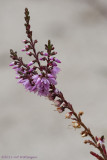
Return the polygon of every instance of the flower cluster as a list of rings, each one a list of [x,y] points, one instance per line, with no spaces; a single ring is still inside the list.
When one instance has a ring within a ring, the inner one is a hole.
[[[28,9],[25,9],[25,19],[26,23],[25,24],[27,36],[30,39],[28,40],[23,40],[24,44],[25,44],[25,48],[20,51],[26,52],[27,55],[35,57],[33,58],[35,59],[31,61],[27,64],[24,63],[21,57],[18,57],[16,52],[13,52],[13,50],[10,51],[11,55],[11,58],[15,61],[13,62],[9,65],[14,67],[13,68],[16,72],[17,74],[16,79],[20,79],[19,80],[18,82],[23,84],[27,90],[28,90],[31,92],[38,93],[38,95],[43,96],[48,96],[50,91],[57,83],[56,80],[58,72],[59,74],[60,68],[56,65],[59,63],[61,63],[62,62],[55,57],[55,55],[58,53],[54,51],[53,52],[54,48],[52,44],[51,43],[49,39],[47,46],[46,44],[45,46],[46,52],[40,51],[36,53],[35,46],[35,45],[37,42],[37,40],[32,41],[32,31],[30,30],[30,26],[29,22],[30,18]],[[45,61],[45,65],[42,65],[42,61]]]

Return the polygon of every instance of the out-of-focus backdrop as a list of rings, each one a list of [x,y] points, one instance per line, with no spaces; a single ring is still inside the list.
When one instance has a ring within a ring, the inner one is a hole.
[[[38,39],[37,49],[44,50],[44,45],[50,38],[55,47],[55,48],[58,53],[57,57],[63,62],[60,64],[61,71],[57,78],[58,83],[57,87],[63,92],[66,99],[72,103],[77,112],[82,111],[85,113],[83,117],[84,122],[91,128],[94,134],[100,136],[104,134],[106,139],[106,145],[107,143],[107,1],[105,0],[0,0],[0,156],[19,156],[37,156],[39,160],[72,160],[84,160],[95,159],[89,153],[93,148],[87,145],[83,144],[84,139],[81,138],[79,129],[75,131],[70,125],[72,121],[64,119],[64,114],[59,114],[55,112],[55,108],[52,103],[43,97],[40,97],[35,94],[27,92],[22,85],[18,84],[15,78],[15,72],[8,66],[11,61],[9,57],[9,49],[17,50],[20,56],[25,54],[20,51],[24,46],[21,41],[26,38],[24,24],[24,8],[28,7],[30,11],[32,29],[34,38]]]

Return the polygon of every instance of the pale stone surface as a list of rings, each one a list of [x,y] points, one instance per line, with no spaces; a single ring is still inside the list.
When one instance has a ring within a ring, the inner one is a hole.
[[[28,6],[31,16],[31,23],[33,32],[33,36],[37,38],[39,42],[37,48],[43,50],[44,50],[44,45],[48,39],[52,40],[58,53],[58,57],[62,62],[60,66],[62,70],[58,77],[58,87],[63,91],[65,96],[73,105],[76,111],[85,111],[83,118],[86,123],[92,130],[94,134],[99,136],[104,134],[106,139],[106,145],[107,143],[107,2],[103,0],[31,0],[0,0],[0,74],[1,87],[0,90],[0,156],[5,155],[28,155],[37,156],[39,160],[78,160],[95,159],[89,155],[91,147],[83,144],[83,140],[79,134],[80,130],[76,131],[68,126],[72,121],[64,119],[64,114],[60,114],[54,111],[55,107],[50,104],[52,103],[42,97],[38,97],[37,95],[26,92],[22,86],[17,84],[17,80],[15,80],[15,73],[8,66],[11,61],[9,57],[9,49],[11,48],[18,51],[20,55],[25,54],[20,52],[24,45],[20,41],[25,39],[24,20],[24,8]]]

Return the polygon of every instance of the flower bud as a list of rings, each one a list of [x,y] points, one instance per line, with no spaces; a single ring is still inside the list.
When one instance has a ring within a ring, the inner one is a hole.
[[[29,66],[31,66],[33,64],[32,60],[28,65]]]
[[[62,103],[63,102],[59,99],[60,100],[54,100],[54,103],[56,107],[59,107]]]
[[[81,116],[85,113],[81,111],[79,113],[80,117]]]
[[[30,55],[32,53],[30,52],[26,52],[26,55]]]
[[[20,79],[20,77],[18,76],[16,76],[16,79]]]
[[[55,60],[57,63],[61,63],[61,61],[59,59],[55,58]]]
[[[53,66],[57,66],[57,65],[53,60],[52,65]]]
[[[41,57],[40,60],[45,61],[46,59],[46,57]]]
[[[50,101],[54,101],[55,97],[55,94],[53,94],[49,93],[48,98]]]
[[[69,112],[65,114],[65,118],[70,119],[72,115],[72,112]]]
[[[84,137],[86,137],[88,135],[87,130],[86,132],[85,130],[81,132],[81,136]]]
[[[26,44],[28,43],[28,40],[23,40],[22,42]]]
[[[25,45],[25,48],[29,48],[29,45]]]
[[[14,69],[18,68],[18,65],[13,65],[15,66],[11,68]]]
[[[50,57],[50,60],[54,60],[54,58],[52,57]]]
[[[48,53],[43,53],[44,56],[48,56]]]
[[[37,40],[34,40],[34,44],[38,42]]]
[[[23,52],[27,50],[25,49],[24,47],[21,51]]]
[[[8,65],[10,66],[14,66],[15,63],[13,62]]]
[[[60,113],[62,113],[64,110],[64,108],[62,107],[57,107],[57,111]]]
[[[56,88],[54,91],[55,96],[57,94],[59,94],[59,90]]]
[[[30,67],[29,72],[31,72],[35,69],[31,68]]]

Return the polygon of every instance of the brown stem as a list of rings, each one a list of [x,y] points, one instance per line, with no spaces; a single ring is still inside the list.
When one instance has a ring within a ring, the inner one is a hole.
[[[105,160],[107,160],[107,156],[105,156],[105,155],[102,148],[100,147],[102,146],[97,146],[97,142],[94,136],[89,128],[83,123],[81,119],[74,110],[73,106],[68,102],[67,102],[63,96],[64,95],[60,92],[61,93],[57,96],[60,97],[63,101],[63,103],[64,101],[66,105],[66,109],[67,107],[73,114],[77,121],[78,123],[79,121],[79,123],[87,132],[89,137],[92,139],[93,143],[90,145],[92,145],[99,150],[104,159]]]
[[[41,67],[38,57],[37,53],[36,55],[36,50],[33,42],[32,37],[30,39],[32,47],[34,53],[34,57],[35,57],[39,67]]]

